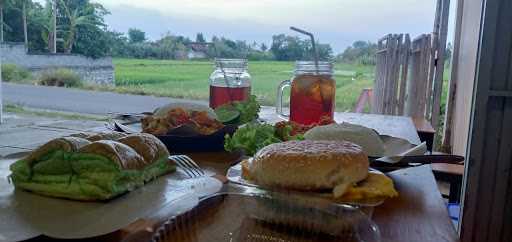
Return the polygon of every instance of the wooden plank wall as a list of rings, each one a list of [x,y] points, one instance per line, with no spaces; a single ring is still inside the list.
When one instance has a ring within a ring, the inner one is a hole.
[[[475,74],[475,90],[473,94],[473,104],[471,109],[470,138],[468,143],[467,162],[464,181],[465,193],[463,204],[461,231],[461,242],[478,242],[482,241],[491,242],[512,241],[512,113],[512,24],[512,0],[486,0],[481,7],[483,13],[478,25],[472,27],[482,29],[474,34],[479,35],[477,58],[477,65]],[[460,70],[464,71],[463,66],[459,66]],[[471,1],[464,1],[469,5]]]

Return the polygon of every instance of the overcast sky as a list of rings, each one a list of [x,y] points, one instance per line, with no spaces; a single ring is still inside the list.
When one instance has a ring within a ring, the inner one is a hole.
[[[304,28],[315,33],[320,42],[331,44],[335,53],[342,52],[345,47],[357,40],[367,40],[374,41],[388,33],[409,33],[414,37],[422,33],[432,32],[436,0],[257,0],[95,0],[111,11],[111,15],[107,16],[106,20],[111,29],[124,32],[133,27],[141,29],[146,32],[149,39],[157,39],[167,32],[187,36],[194,39],[197,32],[203,32],[208,40],[214,35],[227,37],[233,39],[271,43],[272,35],[280,33],[295,34],[289,30],[289,25]]]

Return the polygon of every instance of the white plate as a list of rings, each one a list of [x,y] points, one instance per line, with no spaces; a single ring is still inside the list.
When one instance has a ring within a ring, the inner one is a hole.
[[[203,177],[196,179],[188,179],[178,168],[178,171],[158,178],[144,186],[107,202],[82,202],[43,196],[18,189],[14,189],[13,185],[8,182],[7,177],[10,173],[8,166],[15,160],[0,160],[0,241],[15,241],[28,239],[43,234],[54,238],[73,239],[86,238],[106,234],[120,229],[141,218],[153,217],[164,210],[169,214],[159,216],[172,216],[192,208],[197,204],[200,196],[206,196],[219,191],[222,187],[222,182],[212,177]]]

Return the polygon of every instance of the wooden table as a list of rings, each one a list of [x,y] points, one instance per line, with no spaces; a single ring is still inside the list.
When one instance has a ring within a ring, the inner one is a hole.
[[[372,217],[379,227],[383,238],[383,242],[400,242],[429,241],[437,242],[450,241],[458,241],[458,236],[449,216],[444,202],[439,191],[431,169],[429,165],[410,168],[387,173],[393,180],[400,196],[396,198],[389,199],[383,204],[375,209]],[[375,129],[380,133],[406,139],[414,144],[419,144],[420,140],[414,124],[410,118],[406,117],[369,114],[353,113],[336,113],[335,120],[339,122],[345,121],[362,125]],[[215,170],[224,175],[229,167],[224,165],[227,163],[236,163],[236,157],[223,153],[197,153],[189,155],[203,165]],[[264,107],[260,115],[263,120],[274,122],[279,120],[275,114],[275,109]]]
[[[393,179],[396,188],[400,195],[398,197],[386,200],[383,204],[375,208],[372,218],[378,225],[382,236],[383,242],[408,242],[421,241],[444,242],[453,242],[458,241],[458,236],[449,216],[447,210],[446,206],[437,187],[432,171],[429,165],[422,166],[404,169],[392,172],[387,174]],[[236,162],[236,156],[221,152],[219,153],[202,153],[190,154],[201,166],[225,174],[231,163]]]
[[[372,218],[379,226],[382,236],[383,242],[399,242],[432,241],[438,242],[447,241],[458,241],[458,237],[436,184],[429,165],[399,170],[388,175],[393,179],[400,196],[396,198],[386,200],[382,205],[375,208]],[[419,144],[419,139],[415,127],[410,118],[379,115],[344,113],[336,113],[336,121],[346,121],[361,124],[375,129],[380,133],[406,139],[412,143]],[[223,152],[215,152],[213,153],[194,153],[189,155],[204,168],[216,171],[219,174],[226,174],[227,169],[238,160],[240,156]],[[141,228],[136,222],[131,226],[108,235],[95,239],[99,241],[119,241],[126,237],[132,230]],[[276,121],[276,116],[267,109],[262,112],[262,118],[270,117]]]
[[[429,165],[424,165],[419,167],[409,168],[389,173],[388,174],[393,180],[400,195],[395,198],[389,199],[383,204],[375,209],[373,216],[374,221],[378,224],[384,241],[394,242],[421,241],[428,242],[426,241],[439,242],[458,241],[458,236],[449,216],[444,202],[438,189]]]
[[[340,123],[343,122],[347,122],[362,125],[376,130],[379,134],[388,135],[408,140],[411,144],[420,144],[421,142],[414,123],[411,118],[402,116],[397,116],[373,114],[340,112],[336,112],[334,116],[336,122]],[[275,108],[266,106],[263,106],[260,113],[260,118],[270,123],[273,123],[282,120],[276,114]]]
[[[450,219],[444,202],[438,189],[429,165],[422,166],[404,169],[392,172],[387,174],[393,179],[396,188],[399,193],[398,197],[386,200],[383,204],[375,208],[373,212],[372,218],[379,227],[383,242],[413,242],[417,241],[426,242],[430,241],[435,242],[454,242],[459,241],[455,228]],[[202,153],[190,154],[203,167],[213,170],[219,173],[225,173],[229,167],[231,163],[236,162],[237,157],[223,152],[216,153]],[[140,230],[135,223],[135,225],[112,234],[108,236],[102,237],[102,241],[116,241],[132,232],[133,228]]]

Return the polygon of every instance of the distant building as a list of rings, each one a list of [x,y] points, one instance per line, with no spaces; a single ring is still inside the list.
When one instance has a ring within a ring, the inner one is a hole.
[[[190,50],[189,50],[187,55],[188,59],[204,59],[208,57],[207,53],[208,49],[208,47],[206,43],[193,42],[188,45],[188,46]]]

